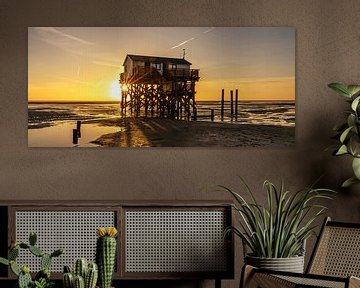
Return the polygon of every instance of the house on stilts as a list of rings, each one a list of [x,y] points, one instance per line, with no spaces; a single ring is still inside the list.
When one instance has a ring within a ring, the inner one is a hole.
[[[135,116],[155,117],[179,119],[181,118],[189,119],[192,115],[196,114],[195,84],[200,78],[198,69],[191,69],[192,64],[183,58],[172,58],[151,56],[133,55],[128,54],[123,62],[124,72],[120,74],[120,83],[122,88],[121,107],[122,116],[129,112]]]

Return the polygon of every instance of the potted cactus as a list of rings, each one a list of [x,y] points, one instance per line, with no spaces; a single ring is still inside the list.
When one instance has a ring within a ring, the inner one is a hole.
[[[0,257],[0,263],[5,265],[10,266],[11,271],[18,277],[18,288],[48,288],[53,286],[54,284],[50,279],[51,274],[49,269],[53,258],[59,256],[63,254],[63,249],[58,249],[51,253],[51,254],[43,252],[40,248],[36,246],[37,238],[36,233],[30,233],[29,239],[29,243],[20,242],[20,243],[13,242],[10,247],[8,254],[8,259]],[[16,262],[20,249],[25,249],[34,255],[41,258],[40,263],[41,269],[35,276],[34,281],[31,276],[29,267],[25,265],[19,266]]]
[[[78,258],[75,262],[73,271],[72,273],[70,267],[66,266],[64,267],[63,280],[63,288],[95,288],[97,283],[98,275],[98,269],[97,264],[92,262],[88,263],[87,259],[83,258]]]
[[[101,227],[97,229],[97,237],[98,235],[96,250],[96,259],[99,270],[99,288],[111,288],[112,277],[114,270],[116,255],[116,245],[117,247],[116,237],[118,233],[117,229],[114,227]]]

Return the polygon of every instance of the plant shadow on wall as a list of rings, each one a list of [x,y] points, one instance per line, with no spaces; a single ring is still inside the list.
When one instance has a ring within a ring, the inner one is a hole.
[[[359,106],[360,98],[360,85],[346,85],[339,83],[332,83],[328,85],[328,86],[339,94],[345,97],[347,101],[351,106],[347,113],[347,117],[346,122],[336,126],[334,129],[337,133],[337,137],[340,142],[340,146],[334,151],[334,155],[350,155],[352,158],[352,167],[354,176],[350,178],[343,182],[342,187],[348,187],[354,184],[360,184],[360,104]]]
[[[229,193],[234,197],[235,201],[233,208],[239,215],[239,227],[231,226],[225,232],[225,234],[232,233],[241,238],[244,248],[248,247],[251,252],[246,254],[246,250],[244,249],[244,257],[245,263],[256,267],[268,269],[303,273],[304,267],[304,249],[306,240],[315,233],[319,217],[325,214],[327,208],[320,202],[329,200],[333,198],[335,191],[329,189],[309,187],[300,190],[294,193],[285,190],[283,182],[278,189],[274,184],[267,180],[263,183],[267,196],[267,201],[266,205],[261,204],[254,194],[245,182],[241,179],[244,185],[245,194],[249,196],[252,201],[247,201],[241,194],[224,186],[220,186],[221,190],[224,190]]]

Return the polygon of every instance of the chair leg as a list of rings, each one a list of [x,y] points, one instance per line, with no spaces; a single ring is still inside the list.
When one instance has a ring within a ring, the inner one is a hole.
[[[215,281],[215,288],[221,288],[221,278],[216,278]]]
[[[252,275],[255,268],[249,265],[244,265],[244,268],[243,266],[241,276],[239,288],[244,288],[248,287]]]

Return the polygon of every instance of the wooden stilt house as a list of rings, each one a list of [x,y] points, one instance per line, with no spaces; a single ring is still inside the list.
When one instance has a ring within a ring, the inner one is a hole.
[[[151,56],[133,55],[128,54],[124,61],[124,72],[120,74],[120,82],[122,89],[121,110],[123,114],[130,113],[136,116],[171,118],[183,118],[190,119],[191,115],[196,113],[195,88],[195,84],[199,79],[199,69],[191,69],[192,64],[183,58],[172,58]]]

